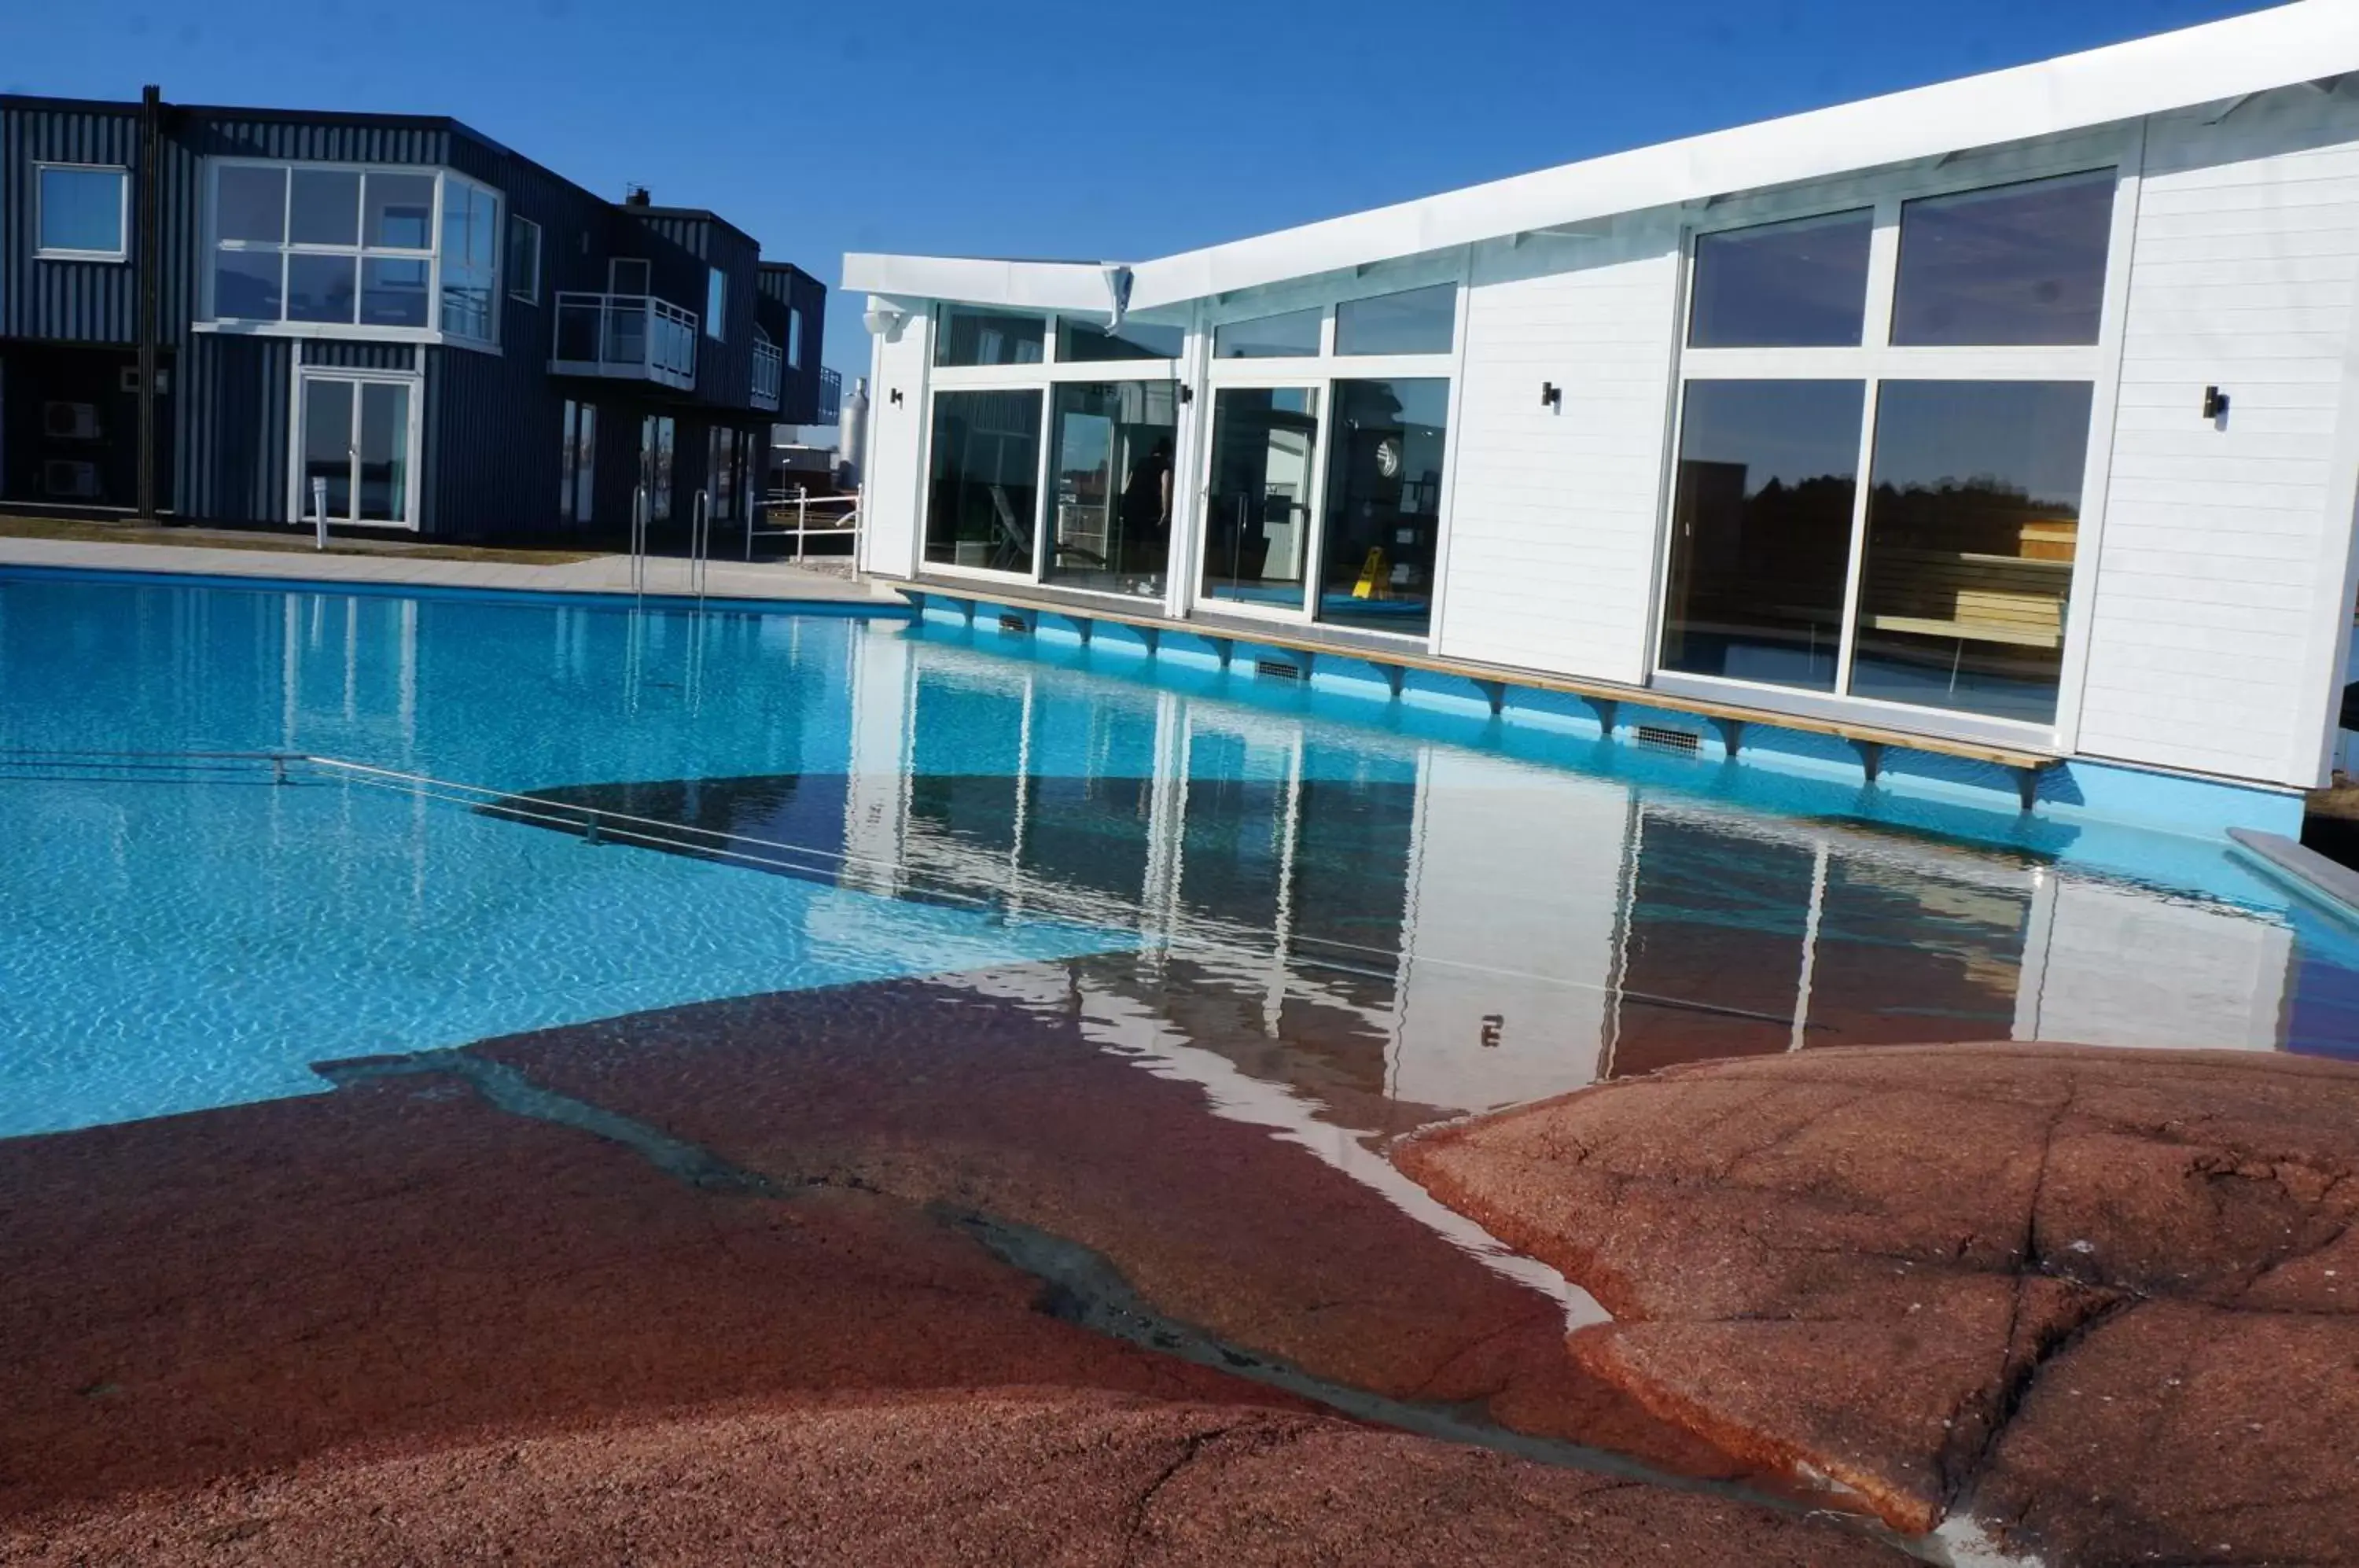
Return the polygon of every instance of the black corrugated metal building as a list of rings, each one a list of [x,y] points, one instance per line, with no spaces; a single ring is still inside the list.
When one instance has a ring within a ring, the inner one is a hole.
[[[724,525],[751,505],[769,430],[818,379],[824,289],[803,273],[762,263],[754,239],[711,212],[607,201],[449,118],[195,107],[162,103],[152,93],[140,103],[0,96],[0,507],[144,513],[231,523],[308,522],[323,503],[332,524],[468,539],[621,533],[641,498],[656,524],[685,522],[701,489]]]

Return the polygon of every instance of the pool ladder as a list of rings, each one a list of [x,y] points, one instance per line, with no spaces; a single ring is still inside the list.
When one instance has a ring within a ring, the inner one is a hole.
[[[691,521],[686,588],[701,602],[705,598],[710,561],[712,524],[709,489],[700,488],[695,493]],[[647,485],[642,483],[634,489],[631,520],[631,579],[634,593],[643,598],[647,591],[649,565],[648,539],[651,509]]]

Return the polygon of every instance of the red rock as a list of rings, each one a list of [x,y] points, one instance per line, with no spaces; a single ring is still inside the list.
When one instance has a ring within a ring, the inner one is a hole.
[[[2359,1070],[2300,1058],[2005,1045],[1833,1051],[1676,1070],[1436,1131],[1402,1145],[1398,1162],[1442,1198],[1590,1287],[1621,1320],[1573,1336],[1573,1359],[1745,1458],[1831,1474],[1856,1488],[1897,1528],[1921,1530],[1957,1506],[2016,1545],[2060,1549],[2066,1561],[2359,1561],[2343,1520],[2356,1466],[2346,1437],[2269,1447],[2231,1441],[2250,1421],[2267,1431],[2288,1388],[2359,1421],[2359,1359],[2339,1349],[2354,1323],[2353,1221],[2359,1218]],[[2191,1312],[2211,1337],[2202,1395],[2161,1396],[2152,1370],[2181,1360]],[[2143,1450],[2171,1450],[2207,1476],[2201,1488],[2174,1486],[2177,1468],[2139,1462]],[[2066,1367],[2089,1366],[2093,1399],[2054,1391]]]
[[[27,1563],[361,1564],[429,1563],[707,1564],[1037,1564],[1222,1568],[1236,1565],[1579,1563],[1643,1568],[1722,1563],[1756,1568],[1879,1568],[1907,1562],[1898,1553],[1826,1523],[1312,1417],[1244,1407],[1144,1401],[1113,1395],[1012,1391],[985,1396],[906,1398],[654,1421],[371,1461],[329,1455],[285,1471],[114,1508],[63,1510],[0,1532],[0,1558]]]

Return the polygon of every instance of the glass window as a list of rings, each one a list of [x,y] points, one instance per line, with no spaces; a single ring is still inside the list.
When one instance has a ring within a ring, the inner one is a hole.
[[[1052,392],[1049,549],[1044,575],[1049,581],[1105,592],[1160,595],[1170,550],[1178,401],[1178,383],[1160,381],[1059,384]]]
[[[1317,448],[1319,392],[1311,388],[1221,388],[1215,395],[1211,474],[1207,493],[1201,591],[1204,596],[1299,609],[1304,604],[1314,455]]]
[[[724,341],[725,335],[726,277],[721,268],[709,267],[704,327],[705,336],[716,341]]]
[[[541,228],[529,219],[512,215],[509,223],[508,240],[508,286],[510,297],[530,303],[537,303],[539,298]]]
[[[1854,695],[2047,723],[2054,717],[2093,389],[2086,382],[1886,381],[1879,387],[1858,627],[1851,688]]]
[[[1832,691],[1837,672],[1864,399],[1862,381],[1697,381],[1687,384],[1681,422],[1661,665],[1668,670]]]
[[[255,252],[224,250],[215,256],[213,314],[219,320],[272,321],[282,320],[282,255],[275,250]]]
[[[357,256],[351,255],[327,255],[294,253],[287,260],[287,321],[348,324],[355,321]]]
[[[1448,354],[1453,345],[1457,288],[1454,282],[1342,302],[1336,309],[1336,353],[1340,355]]]
[[[220,241],[279,245],[286,237],[288,171],[285,168],[233,165],[217,168],[215,184],[215,233]]]
[[[440,247],[441,269],[440,329],[447,333],[483,342],[493,340],[499,224],[497,198],[489,189],[451,176],[444,180]]]
[[[402,522],[407,519],[410,388],[406,385],[367,381],[360,386],[360,424],[357,452],[358,519],[365,521]]]
[[[128,183],[127,171],[118,169],[42,167],[38,169],[38,248],[43,254],[121,260],[127,253],[125,228]]]
[[[435,179],[432,175],[370,172],[365,180],[364,243],[370,247],[426,250],[433,245]]]
[[[1688,344],[1701,348],[1774,346],[1854,346],[1862,343],[1873,212],[1866,209],[1697,236]]]
[[[935,393],[925,544],[926,561],[1030,574],[1037,521],[1043,394],[1039,391],[943,391]]]
[[[1220,325],[1215,329],[1213,352],[1216,358],[1314,357],[1320,355],[1322,309],[1315,307]]]
[[[640,481],[647,488],[649,521],[668,521],[672,517],[674,474],[676,461],[676,423],[672,417],[647,415],[643,418],[640,460]]]
[[[354,169],[296,169],[292,171],[288,238],[292,244],[354,246],[359,243],[359,212],[362,175]]]
[[[371,256],[363,259],[361,313],[361,324],[424,329],[428,324],[429,265],[425,260]]]
[[[2090,345],[2098,342],[2115,176],[2108,169],[1909,201],[1903,206],[1892,342],[1907,345]]]
[[[562,517],[578,524],[592,521],[593,506],[597,411],[594,405],[567,400],[564,406],[562,467],[560,513]]]
[[[785,347],[784,363],[788,368],[799,368],[802,363],[803,315],[800,307],[792,307],[789,312],[788,340]]]
[[[1057,356],[1060,362],[1082,362],[1178,359],[1184,349],[1184,327],[1125,321],[1118,329],[1060,317],[1058,323]]]
[[[351,484],[355,383],[344,379],[308,378],[301,383],[304,392],[303,489],[300,498],[306,518],[318,518],[323,485],[325,516],[332,519],[351,518]]]
[[[1046,321],[1040,318],[946,306],[940,309],[934,364],[943,366],[1002,365],[1041,363],[1044,353]]]
[[[1419,636],[1430,631],[1450,385],[1447,377],[1340,381],[1333,385],[1318,615],[1322,621]]]

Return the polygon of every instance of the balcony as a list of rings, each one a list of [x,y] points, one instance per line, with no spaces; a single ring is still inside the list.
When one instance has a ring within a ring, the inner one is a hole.
[[[778,346],[764,338],[757,338],[753,346],[751,390],[751,405],[757,409],[774,412],[778,409],[783,369],[783,355]]]
[[[640,379],[681,390],[694,389],[699,316],[654,296],[561,292],[556,293],[556,342],[549,370],[555,374]]]

